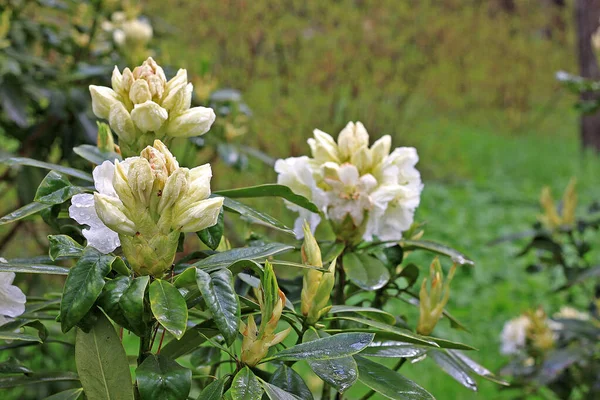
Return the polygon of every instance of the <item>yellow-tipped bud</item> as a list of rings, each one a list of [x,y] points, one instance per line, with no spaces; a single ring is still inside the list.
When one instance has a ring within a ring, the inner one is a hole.
[[[428,278],[424,278],[420,292],[420,314],[417,329],[418,334],[429,335],[434,329],[442,315],[445,307],[449,299],[450,293],[450,284],[454,276],[457,266],[455,262],[451,268],[448,276],[444,282],[442,267],[437,256],[433,261],[430,267],[429,283],[430,282],[429,292],[427,286]]]

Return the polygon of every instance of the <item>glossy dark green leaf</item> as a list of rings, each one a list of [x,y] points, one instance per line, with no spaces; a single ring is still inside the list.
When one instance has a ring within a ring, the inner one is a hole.
[[[179,290],[167,281],[157,279],[150,284],[149,294],[151,309],[154,316],[161,325],[178,339],[182,337],[185,332],[187,323],[188,313],[186,302]]]
[[[58,204],[62,204],[76,194],[83,193],[85,189],[71,185],[70,181],[66,177],[66,176],[56,171],[50,171],[42,181],[39,186],[34,197],[34,201],[45,204],[53,205]]]
[[[39,274],[64,275],[69,275],[69,269],[67,268],[53,265],[37,264],[31,265],[18,263],[14,263],[10,261],[7,263],[0,263],[0,272],[30,273]]]
[[[350,356],[335,359],[315,360],[307,360],[308,364],[314,373],[325,382],[333,387],[340,392],[343,392],[352,386],[356,381],[358,377],[358,370],[355,360]],[[313,330],[308,330],[303,337],[303,343],[309,342],[326,337],[331,337],[326,333],[321,331],[317,332]]]
[[[389,280],[390,275],[388,270],[382,262],[375,258],[366,254],[346,253],[343,257],[343,267],[348,278],[355,284],[362,289],[367,290],[376,290],[382,288]]]
[[[224,377],[214,381],[204,388],[196,400],[221,400],[223,396],[224,387],[227,381],[228,377]]]
[[[85,392],[86,398],[90,400],[134,400],[132,380],[126,354],[118,335],[113,325],[100,311],[96,323],[88,334],[78,329],[75,346],[75,358],[79,377]]]
[[[36,373],[25,376],[20,375],[18,376],[9,376],[0,378],[0,389],[12,388],[19,386],[26,386],[41,383],[45,383],[69,381],[79,381],[77,374],[70,372],[49,372],[47,373]]]
[[[130,287],[132,280],[130,276],[117,276],[117,277],[106,282],[101,294],[97,300],[97,305],[101,307],[110,318],[123,327],[128,328],[128,322],[119,304],[124,292]]]
[[[435,362],[441,369],[455,380],[468,389],[473,391],[477,391],[477,385],[474,379],[469,374],[470,370],[461,363],[456,361],[455,359],[442,350],[430,350],[427,355],[435,361]]]
[[[83,254],[84,247],[67,235],[48,235],[49,245],[49,255],[52,260],[55,260],[60,257],[70,258],[79,257]]]
[[[380,341],[376,339],[366,348],[361,352],[361,356],[392,358],[415,358],[421,356],[427,352],[428,348],[410,343],[400,342],[402,341],[386,340]]]
[[[300,375],[290,367],[284,364],[283,364],[271,375],[270,383],[284,390],[297,396],[301,399],[308,400],[313,400],[313,397],[312,393]]]
[[[462,351],[454,350],[447,350],[447,354],[454,358],[458,362],[462,364],[471,371],[489,381],[505,386],[509,386],[509,383],[505,381],[498,377],[490,371],[473,360],[465,355]]]
[[[31,374],[33,371],[21,364],[18,360],[11,356],[9,359],[0,363],[0,374]]]
[[[134,279],[119,298],[119,307],[123,316],[127,322],[127,328],[138,335],[142,335],[146,332],[148,321],[145,320],[146,316],[144,302],[146,289],[149,282],[149,276],[141,276]]]
[[[450,257],[455,263],[462,265],[466,264],[471,265],[476,264],[464,254],[456,250],[445,245],[430,241],[426,240],[402,240],[400,243],[404,251],[418,249],[426,250],[432,252]]]
[[[269,227],[289,234],[294,235],[293,230],[289,228],[276,219],[267,214],[258,211],[248,206],[229,198],[225,197],[223,207],[227,211],[236,213],[249,222]]]
[[[93,164],[100,165],[105,161],[109,161],[114,163],[115,159],[121,161],[122,157],[118,154],[113,152],[105,152],[100,150],[97,146],[89,145],[84,144],[73,148],[73,152]]]
[[[359,372],[359,381],[378,393],[387,398],[395,400],[435,400],[432,395],[414,382],[406,378],[397,372],[377,363],[360,356],[355,356]]]
[[[183,367],[171,359],[160,354],[156,355],[153,354],[148,356],[136,370],[136,377],[139,391],[142,400],[152,400],[156,399],[167,400],[185,400],[190,392],[191,386],[192,374],[191,370]]]
[[[270,400],[305,400],[290,393],[281,388],[263,381],[262,386],[265,393]]]
[[[214,323],[212,320],[208,320],[201,323],[192,328],[188,329],[180,340],[174,339],[166,344],[161,351],[162,354],[171,358],[175,359],[189,353],[201,345],[206,342],[206,338],[211,338],[219,334],[218,330],[214,328]]]
[[[209,275],[209,274],[197,268],[196,273],[196,279],[198,287],[203,297],[207,307],[210,311],[217,326],[221,332],[228,346],[234,342],[238,334],[240,318],[240,307],[239,300],[234,288],[233,277],[229,269],[222,269]]]
[[[14,157],[2,162],[8,165],[23,165],[41,168],[43,169],[54,170],[70,176],[78,178],[89,182],[93,182],[93,177],[89,174],[83,171],[72,168],[40,161],[28,158],[20,157]]]
[[[396,320],[394,316],[385,311],[376,308],[370,307],[366,307],[343,305],[333,305],[329,311],[329,314],[351,313],[355,313],[365,317],[385,323],[391,325],[395,324]]]
[[[445,349],[466,350],[476,351],[477,349],[469,345],[458,342],[456,342],[445,339],[434,337],[427,337],[427,339],[428,339],[435,343],[441,348]]]
[[[275,184],[263,184],[263,185],[219,191],[214,193],[230,198],[245,198],[268,197],[280,197],[290,202],[308,210],[314,213],[319,213],[320,211],[316,205],[303,196],[296,194],[287,186]]]
[[[245,259],[254,260],[261,262],[271,256],[289,251],[294,249],[294,247],[280,243],[270,243],[265,245],[252,247],[238,248],[215,254],[193,264],[194,267],[205,269],[215,269],[228,267],[228,266],[237,261]]]
[[[219,214],[218,219],[216,224],[212,226],[202,230],[197,233],[200,240],[210,248],[210,249],[215,250],[219,245],[224,232],[224,213],[222,209]]]
[[[64,286],[60,309],[61,328],[63,332],[67,332],[79,322],[91,308],[100,294],[105,284],[104,277],[111,271],[111,265],[115,257],[102,254],[92,247],[87,247],[82,256],[70,270]]]
[[[32,202],[0,218],[0,225],[2,225],[20,220],[34,214],[51,207],[51,205],[36,202]]]
[[[322,250],[322,261],[324,265],[329,263],[335,259],[340,255],[341,255],[345,248],[345,244],[341,242],[334,242],[329,245],[324,245],[320,243],[319,244]]]
[[[76,400],[80,398],[83,393],[83,388],[77,388],[75,389],[69,389],[55,394],[45,398],[44,400]]]
[[[273,355],[272,359],[276,359],[284,361],[315,360],[324,360],[340,358],[355,354],[359,352],[369,345],[373,339],[374,335],[370,333],[364,333],[352,332],[350,333],[342,333],[327,337],[321,338],[287,348]]]
[[[215,347],[209,346],[202,346],[193,352],[190,357],[190,364],[195,368],[212,365],[216,363],[220,360],[221,356],[221,350]]]
[[[252,371],[246,366],[237,373],[233,380],[230,390],[233,400],[259,400],[262,398],[263,392],[262,386]]]

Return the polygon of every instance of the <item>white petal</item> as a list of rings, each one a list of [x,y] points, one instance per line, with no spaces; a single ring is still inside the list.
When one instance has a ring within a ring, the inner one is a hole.
[[[168,112],[163,108],[153,101],[149,100],[141,104],[135,104],[134,108],[131,112],[131,117],[137,128],[144,132],[154,132],[159,130],[168,118]]]
[[[355,165],[348,164],[343,164],[338,171],[339,180],[346,186],[357,186],[359,179],[359,173]]]
[[[114,197],[117,197],[113,184],[113,178],[115,171],[115,164],[107,160],[93,169],[94,185],[97,191],[102,194]]]
[[[95,248],[101,252],[107,254],[113,251],[121,245],[117,233],[105,226],[99,218],[96,213],[94,205],[94,198],[92,194],[77,194],[71,200],[71,205],[69,208],[69,216],[80,224],[89,226],[89,229],[82,229],[82,234],[87,240],[89,245]]]
[[[11,317],[16,317],[22,314],[25,310],[26,295],[20,289],[12,284],[15,274],[11,272],[0,272],[0,315]]]

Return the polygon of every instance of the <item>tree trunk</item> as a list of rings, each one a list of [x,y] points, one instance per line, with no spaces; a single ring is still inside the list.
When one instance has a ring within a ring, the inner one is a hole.
[[[600,0],[576,0],[575,7],[575,14],[577,29],[577,39],[578,61],[581,76],[589,79],[600,80],[600,71],[591,41],[591,36],[595,32],[599,25],[600,11]],[[580,122],[580,131],[583,148],[593,148],[600,153],[600,113],[596,113],[592,115],[582,115]],[[580,96],[583,101],[589,100],[593,100],[595,95],[591,93],[585,93]]]

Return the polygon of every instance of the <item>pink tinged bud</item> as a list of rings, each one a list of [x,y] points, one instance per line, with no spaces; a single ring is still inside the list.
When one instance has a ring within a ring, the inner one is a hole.
[[[168,135],[174,137],[190,137],[202,135],[207,132],[208,132],[216,117],[214,112],[211,108],[201,107],[194,107],[184,112],[168,123]]]
[[[165,163],[168,173],[168,174],[172,174],[175,170],[179,168],[179,165],[176,159],[164,144],[161,140],[155,140],[152,147],[162,153],[164,157]]]
[[[160,106],[152,101],[147,101],[141,104],[135,104],[131,114],[131,118],[137,128],[144,132],[157,132],[168,118],[168,112]]]
[[[152,96],[149,85],[147,81],[142,79],[137,79],[133,84],[129,92],[129,97],[131,101],[135,104],[141,104],[147,101],[152,100]]]
[[[90,84],[89,88],[92,99],[92,109],[95,115],[99,118],[108,119],[110,111],[112,105],[120,102],[118,95],[111,89],[107,87],[91,85]]]
[[[98,193],[94,193],[94,203],[97,215],[108,228],[120,234],[132,236],[136,233],[135,225],[123,212],[123,203],[117,198]]]

